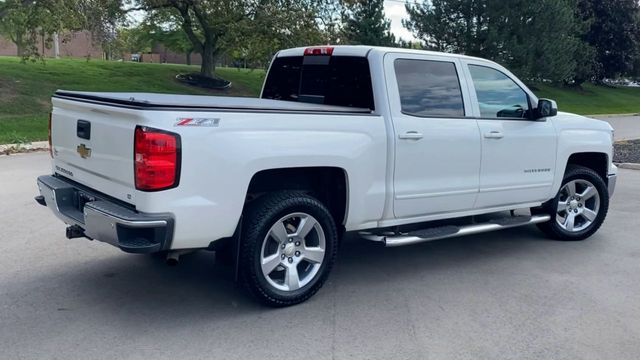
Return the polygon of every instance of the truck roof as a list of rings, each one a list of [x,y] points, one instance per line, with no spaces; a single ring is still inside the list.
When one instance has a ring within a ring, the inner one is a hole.
[[[303,56],[306,49],[321,48],[333,48],[333,52],[332,55],[341,56],[368,56],[370,52],[375,52],[381,55],[388,53],[400,53],[422,55],[426,55],[445,56],[449,57],[471,59],[489,62],[491,60],[464,55],[451,53],[447,53],[428,50],[410,49],[404,48],[386,47],[363,45],[318,45],[316,46],[311,46],[292,48],[279,51],[276,56],[278,57],[299,56]]]

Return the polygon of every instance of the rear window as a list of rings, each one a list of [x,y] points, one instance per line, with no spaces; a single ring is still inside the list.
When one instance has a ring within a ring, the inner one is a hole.
[[[450,62],[406,59],[397,59],[394,64],[400,96],[402,112],[408,115],[420,117],[463,117],[465,113],[459,80],[454,63]]]
[[[363,57],[339,56],[298,56],[275,58],[269,72],[262,95],[263,98],[340,106],[374,109],[373,94],[368,60]]]

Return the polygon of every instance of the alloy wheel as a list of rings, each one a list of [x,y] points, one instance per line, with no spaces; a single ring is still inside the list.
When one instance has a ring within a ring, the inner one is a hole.
[[[570,232],[578,232],[587,228],[595,221],[600,209],[600,196],[596,187],[589,181],[582,179],[577,179],[568,182],[561,188],[560,195],[557,206],[556,221],[561,228]]]
[[[262,245],[260,255],[262,274],[269,284],[280,291],[294,291],[307,285],[318,273],[325,257],[326,239],[321,225],[314,217],[306,213],[296,212],[283,217],[273,224],[264,239]]]

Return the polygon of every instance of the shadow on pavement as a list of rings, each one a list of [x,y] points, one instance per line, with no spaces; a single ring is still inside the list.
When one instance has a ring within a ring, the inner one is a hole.
[[[303,305],[285,309],[269,309],[258,304],[238,285],[233,282],[231,266],[215,264],[213,254],[205,251],[183,256],[179,266],[169,268],[161,257],[117,253],[97,261],[82,261],[61,265],[56,272],[34,275],[30,285],[9,283],[3,292],[36,303],[45,303],[60,312],[91,311],[94,318],[113,319],[133,325],[141,321],[157,326],[190,326],[201,321],[207,322],[246,317],[248,322],[257,315],[275,312],[296,313],[309,306],[323,306],[332,299],[363,288],[370,290],[389,291],[388,285],[400,286],[404,283],[410,284],[416,277],[424,278],[444,272],[477,271],[501,259],[546,248],[553,244],[560,248],[570,248],[572,244],[547,241],[533,226],[499,232],[433,242],[398,248],[385,248],[352,235],[345,238],[340,250],[338,261],[328,283],[315,297]],[[42,295],[47,299],[36,299]]]

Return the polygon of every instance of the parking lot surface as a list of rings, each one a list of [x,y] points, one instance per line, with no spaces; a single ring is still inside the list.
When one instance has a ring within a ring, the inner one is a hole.
[[[640,171],[621,170],[617,191],[604,226],[594,237],[582,242],[558,242],[545,239],[534,226],[397,248],[384,248],[352,236],[343,243],[335,269],[325,287],[308,302],[291,308],[271,309],[258,305],[233,283],[229,268],[215,263],[212,253],[202,252],[185,256],[178,267],[167,267],[162,259],[146,255],[129,255],[103,243],[82,239],[66,240],[63,225],[47,209],[34,203],[36,176],[50,172],[48,153],[0,157],[0,343],[1,359],[275,359],[280,358],[335,359],[637,359],[640,352],[640,237],[637,230],[640,211]]]
[[[607,121],[615,130],[614,138],[616,142],[617,141],[635,139],[640,139],[640,116],[596,116],[591,117]]]

